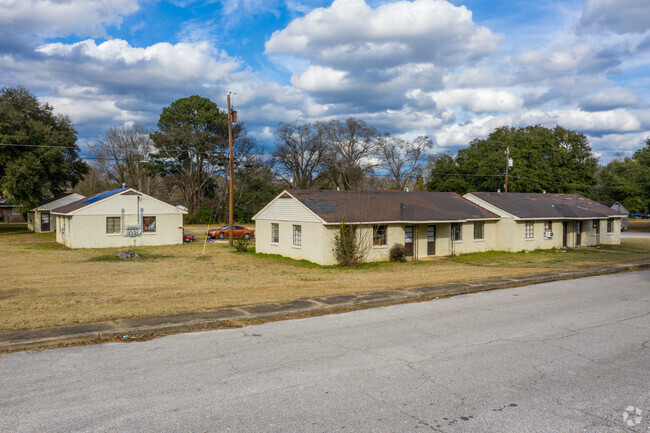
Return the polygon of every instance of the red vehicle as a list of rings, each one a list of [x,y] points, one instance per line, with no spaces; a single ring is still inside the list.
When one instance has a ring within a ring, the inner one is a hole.
[[[233,226],[233,238],[246,238],[244,239],[254,238],[254,230],[248,229],[244,227],[240,226]],[[229,235],[229,226],[225,226],[217,229],[213,229],[208,231],[208,236],[211,238],[226,239]]]

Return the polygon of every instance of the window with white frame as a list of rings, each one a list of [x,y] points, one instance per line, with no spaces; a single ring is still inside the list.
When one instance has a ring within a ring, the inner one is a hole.
[[[301,246],[301,225],[293,225],[293,245],[296,246]]]
[[[614,228],[613,219],[608,219],[607,222],[607,233],[612,233],[614,232]]]
[[[143,217],[143,231],[148,233],[152,233],[156,232],[156,217],[154,216],[147,216]]]
[[[474,239],[479,240],[485,239],[484,238],[484,223],[485,222],[482,221],[478,222],[474,222]]]
[[[382,246],[387,244],[386,235],[387,230],[387,226],[385,225],[374,225],[373,228],[373,245],[378,246]]]
[[[525,222],[525,239],[532,239],[534,236],[534,223],[532,222]]]
[[[121,233],[121,218],[119,217],[106,217],[106,233],[109,234],[117,234]]]
[[[279,224],[277,223],[271,223],[271,242],[274,243],[279,243]]]
[[[549,233],[553,231],[552,228],[552,221],[549,220],[544,222],[544,228],[545,232]]]
[[[462,223],[452,223],[451,226],[451,235],[452,241],[461,241],[462,239]]]

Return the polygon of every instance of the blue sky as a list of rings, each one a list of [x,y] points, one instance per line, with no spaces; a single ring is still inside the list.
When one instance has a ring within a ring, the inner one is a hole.
[[[264,149],[273,149],[273,133],[279,121],[360,118],[386,132],[407,137],[426,134],[434,141],[433,153],[453,151],[503,125],[520,126],[536,124],[552,127],[557,124],[585,133],[602,164],[620,154],[628,155],[641,146],[650,133],[650,2],[635,0],[424,0],[402,1],[358,0],[58,0],[0,0],[0,86],[22,85],[72,119],[83,147],[93,143],[107,128],[136,122],[154,130],[162,108],[179,98],[198,93],[224,107],[227,92],[232,90],[239,117]]]

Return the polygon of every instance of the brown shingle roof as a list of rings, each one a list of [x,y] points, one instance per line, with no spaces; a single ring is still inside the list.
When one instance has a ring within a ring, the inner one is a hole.
[[[486,192],[472,192],[471,194],[500,209],[521,219],[548,218],[565,218],[569,219],[590,218],[604,218],[621,215],[618,212],[604,205],[577,194],[554,194],[532,193],[508,193]]]
[[[288,190],[289,194],[297,199],[327,223],[338,223],[344,219],[348,222],[392,222],[396,221],[411,222],[442,221],[461,221],[471,219],[497,219],[499,216],[474,204],[455,193],[447,192],[413,192],[391,191],[330,191]]]

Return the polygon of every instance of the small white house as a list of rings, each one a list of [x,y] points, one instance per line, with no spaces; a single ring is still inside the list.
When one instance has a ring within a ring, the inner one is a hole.
[[[172,205],[130,188],[120,188],[91,196],[52,210],[51,214],[56,218],[56,241],[70,248],[91,248],[124,247],[181,244],[183,233],[183,211]]]
[[[256,235],[256,251],[262,253],[277,254],[296,259],[302,259],[323,265],[337,264],[333,250],[335,237],[342,221],[354,227],[358,241],[367,251],[365,261],[384,261],[389,259],[389,248],[395,244],[404,244],[409,259],[416,260],[430,257],[493,250],[498,216],[451,192],[354,191],[319,191],[287,190],[279,195],[254,216]]]
[[[494,249],[505,251],[515,251],[569,247],[592,246],[603,244],[620,244],[621,219],[624,215],[619,212],[599,203],[577,194],[473,192],[463,196],[468,200],[498,215],[500,219],[497,225],[497,241]]]
[[[28,213],[28,229],[34,231],[35,233],[48,232],[54,232],[56,228],[56,224],[54,219],[51,214],[52,210],[77,201],[84,199],[84,196],[76,193],[68,193],[48,199],[32,209]]]

